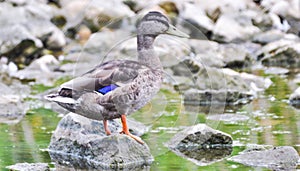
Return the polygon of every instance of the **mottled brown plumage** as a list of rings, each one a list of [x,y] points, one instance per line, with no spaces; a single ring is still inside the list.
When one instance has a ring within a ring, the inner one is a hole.
[[[157,35],[165,33],[166,34],[171,34],[183,37],[188,37],[183,33],[177,31],[175,27],[169,24],[168,20],[165,16],[158,12],[149,12],[140,22],[137,30],[138,54],[138,61],[122,60],[113,60],[99,65],[83,75],[61,85],[61,88],[57,94],[47,96],[48,99],[57,103],[70,111],[95,120],[103,120],[105,129],[108,135],[111,132],[108,130],[106,120],[121,118],[123,125],[123,130],[122,132],[132,137],[142,143],[140,139],[130,134],[126,122],[126,116],[141,108],[152,99],[153,96],[159,91],[163,75],[163,70],[160,61],[153,48],[153,43]],[[113,84],[116,88],[103,94],[98,90],[105,88]]]

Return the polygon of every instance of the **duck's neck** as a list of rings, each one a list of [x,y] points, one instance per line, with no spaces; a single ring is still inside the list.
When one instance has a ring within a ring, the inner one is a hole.
[[[138,60],[139,62],[148,66],[152,68],[153,69],[162,69],[162,66],[159,58],[156,54],[154,50],[153,44],[156,37],[151,35],[139,35],[137,36],[137,40]]]

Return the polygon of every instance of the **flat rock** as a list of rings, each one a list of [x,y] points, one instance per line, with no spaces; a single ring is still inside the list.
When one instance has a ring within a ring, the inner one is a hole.
[[[170,141],[165,145],[178,155],[184,157],[200,166],[208,165],[217,161],[221,160],[225,157],[231,154],[232,148],[232,140],[231,136],[227,134],[217,130],[211,128],[204,124],[198,124],[187,128],[182,131],[177,133]]]
[[[8,169],[12,171],[50,171],[50,169],[47,163],[17,163],[17,164],[5,167]]]
[[[292,170],[296,169],[299,158],[300,160],[298,152],[292,147],[288,146],[281,146],[279,147],[274,147],[270,149],[258,149],[256,148],[252,150],[246,150],[240,154],[232,157],[228,159],[231,161],[237,162],[242,164],[254,167],[266,167],[273,170]]]
[[[128,136],[119,134],[120,128],[120,124],[115,121],[109,121],[109,127],[113,135],[107,136],[105,135],[102,122],[91,120],[76,114],[70,113],[63,118],[59,123],[54,133],[53,133],[49,147],[49,152],[52,160],[59,164],[79,168],[100,169],[133,168],[140,167],[144,165],[150,165],[154,159],[150,153],[148,146],[146,144],[142,145],[137,142]],[[132,128],[132,125],[128,126]]]

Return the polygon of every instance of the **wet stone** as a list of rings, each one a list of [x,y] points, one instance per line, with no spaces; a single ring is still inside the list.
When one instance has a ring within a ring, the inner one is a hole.
[[[241,154],[234,156],[228,159],[231,161],[237,162],[246,165],[256,167],[265,167],[276,171],[279,170],[292,170],[296,169],[299,158],[300,160],[298,152],[292,147],[288,146],[281,146],[279,147],[274,147],[270,149],[259,149],[255,148],[251,150],[248,149],[241,153]]]
[[[52,136],[49,148],[50,158],[57,164],[80,169],[102,169],[139,168],[145,165],[150,165],[154,160],[146,144],[142,145],[128,136],[119,134],[121,128],[119,123],[115,121],[109,121],[109,128],[113,134],[109,136],[105,135],[102,122],[91,120],[76,114],[70,113],[63,118]],[[135,126],[129,123],[129,127],[133,128]]]
[[[198,165],[204,166],[221,160],[225,157],[231,154],[232,148],[232,140],[231,136],[227,134],[217,130],[211,128],[204,124],[199,124],[187,128],[180,132],[175,135],[166,145],[169,148],[178,155],[188,159]]]
[[[218,104],[235,105],[246,104],[252,101],[253,97],[253,96],[254,95],[249,92],[241,92],[237,90],[230,90],[232,91],[226,90],[204,90],[190,89],[184,93],[184,103],[188,105],[205,105]]]
[[[12,171],[50,171],[50,169],[47,163],[17,163],[17,164],[5,167],[8,169]]]

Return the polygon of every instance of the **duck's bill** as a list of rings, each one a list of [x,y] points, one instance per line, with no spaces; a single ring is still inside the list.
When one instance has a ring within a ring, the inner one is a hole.
[[[169,27],[169,28],[166,32],[166,34],[173,35],[184,38],[190,38],[188,37],[190,36],[185,33],[179,30],[174,26],[170,24]]]

